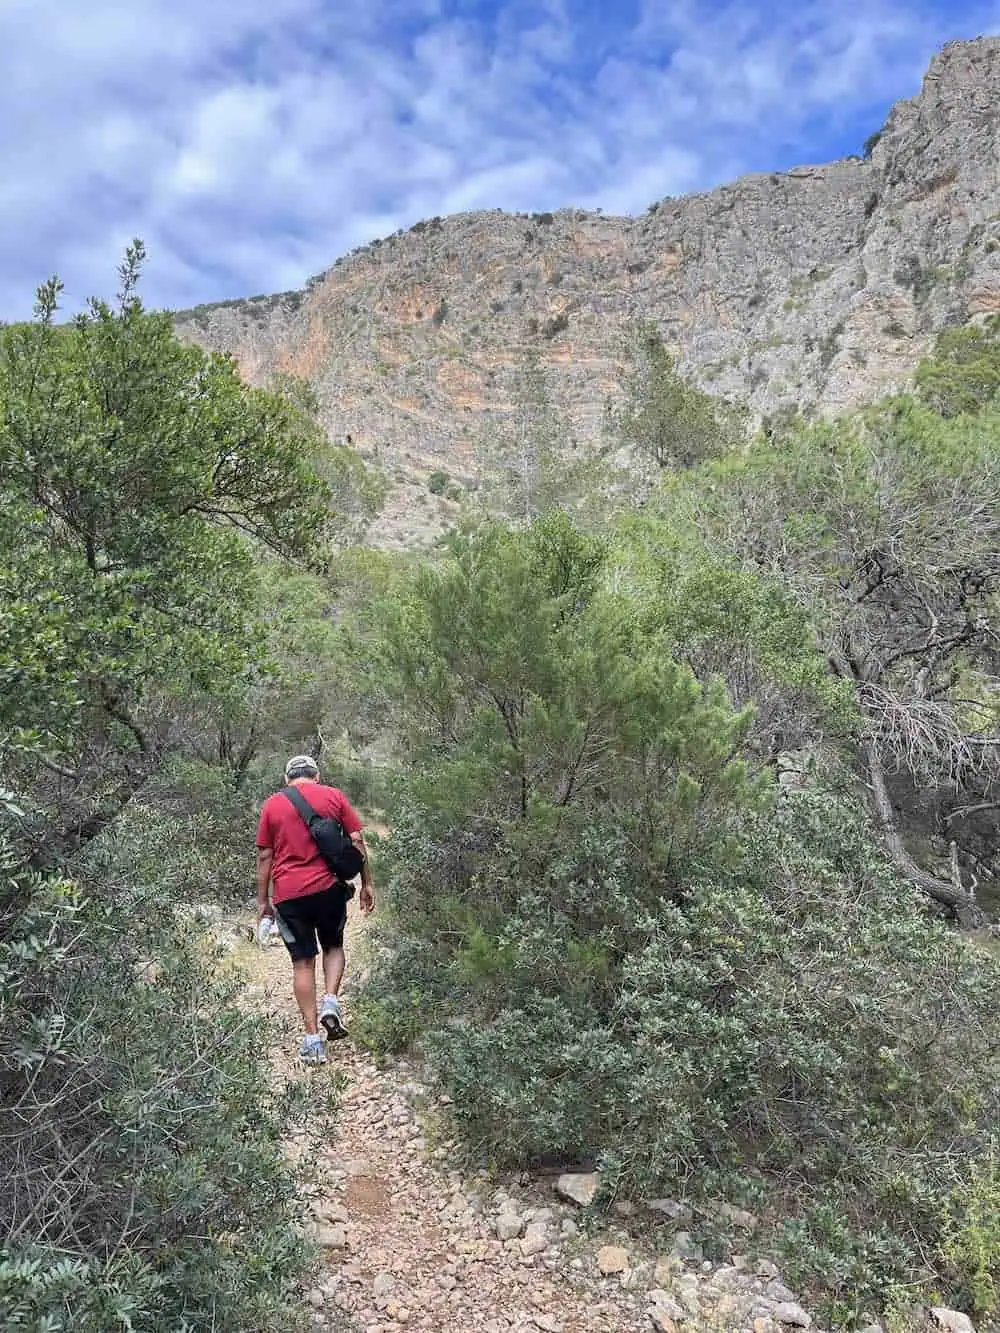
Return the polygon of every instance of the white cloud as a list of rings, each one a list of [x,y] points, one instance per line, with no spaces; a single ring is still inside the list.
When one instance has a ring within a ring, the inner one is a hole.
[[[764,1],[640,0],[596,12],[588,0],[480,0],[218,0],[87,0],[9,0],[0,11],[0,124],[0,316],[24,315],[35,283],[55,269],[65,277],[70,305],[113,286],[115,265],[127,237],[142,235],[151,254],[145,293],[154,304],[177,305],[298,285],[353,245],[425,216],[475,208],[547,209],[574,204],[635,213],[662,195],[713,185],[733,172],[820,158],[857,128],[859,144],[892,98],[916,92],[920,71],[943,38],[995,28],[997,15],[962,0],[946,12],[908,0],[816,0],[779,10]]]

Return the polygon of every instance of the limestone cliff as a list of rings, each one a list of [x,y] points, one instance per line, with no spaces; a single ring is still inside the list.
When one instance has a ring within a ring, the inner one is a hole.
[[[341,259],[303,291],[197,308],[176,317],[181,335],[233,354],[250,380],[264,382],[276,371],[307,378],[317,392],[330,436],[350,441],[385,469],[396,488],[383,529],[386,539],[405,542],[443,518],[448,502],[426,500],[425,477],[434,468],[469,482],[491,417],[506,410],[524,350],[535,347],[549,368],[552,392],[584,437],[597,433],[605,403],[617,388],[626,333],[639,319],[656,321],[684,369],[707,389],[748,400],[761,417],[790,404],[837,410],[903,384],[937,328],[1000,309],[1000,38],[950,44],[935,58],[915,99],[896,105],[867,157],[743,178],[728,187],[655,204],[640,218],[611,217],[575,210],[529,216],[490,212],[431,219]],[[417,495],[436,512],[411,523]]]

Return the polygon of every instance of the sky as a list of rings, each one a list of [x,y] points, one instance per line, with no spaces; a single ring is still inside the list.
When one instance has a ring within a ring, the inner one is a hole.
[[[131,237],[142,237],[149,253],[142,287],[147,304],[169,308],[295,288],[359,244],[431,216],[476,209],[551,210],[569,206],[639,214],[654,200],[718,185],[750,170],[777,170],[857,152],[897,99],[915,95],[929,60],[944,41],[1000,31],[1000,0],[460,0],[0,0],[0,320],[27,316],[37,284],[54,272],[65,282],[64,308],[77,309],[89,295],[113,296],[118,262]]]

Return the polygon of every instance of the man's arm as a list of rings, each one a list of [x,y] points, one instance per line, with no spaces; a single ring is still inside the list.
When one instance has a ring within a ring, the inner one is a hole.
[[[359,831],[350,835],[353,842],[364,858],[361,873],[362,886],[359,896],[359,905],[365,914],[369,913],[374,909],[375,901],[374,886],[368,851],[363,832]]]
[[[258,920],[273,913],[269,901],[269,888],[273,859],[273,848],[257,847],[257,867],[256,871],[257,889]]]

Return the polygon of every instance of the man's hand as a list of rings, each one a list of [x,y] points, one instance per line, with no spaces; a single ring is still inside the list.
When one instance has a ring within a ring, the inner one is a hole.
[[[362,885],[358,897],[358,904],[363,914],[368,915],[374,910],[375,904],[374,888],[368,851],[363,832],[359,831],[351,834],[352,841],[361,853],[364,859],[361,874]]]
[[[273,916],[273,910],[270,905],[269,898],[269,888],[273,858],[273,853],[271,849],[257,847],[257,862],[256,879],[257,893],[258,923],[266,916]]]

